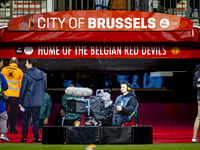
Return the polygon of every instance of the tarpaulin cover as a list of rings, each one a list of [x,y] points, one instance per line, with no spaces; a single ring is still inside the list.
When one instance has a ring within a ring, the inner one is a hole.
[[[84,127],[86,126],[78,127],[69,126],[65,128],[67,129],[66,132],[66,144],[91,144],[91,143],[95,144],[99,144],[100,143],[100,139],[101,135],[100,137],[101,132],[100,134],[101,128],[99,127]]]
[[[8,22],[8,29],[0,29],[0,42],[82,42],[80,41],[87,42],[179,42],[190,41],[199,42],[199,29],[193,29],[193,25],[192,21],[186,18],[173,15],[159,13],[134,11],[98,11],[94,10],[88,11],[82,10],[84,11],[71,11],[51,12],[36,14],[31,14],[24,16],[18,17],[13,19]]]
[[[7,30],[9,29],[1,29],[0,32],[0,42],[182,42],[191,41],[199,43],[199,29],[194,29],[190,31],[149,31],[141,32],[137,31],[125,32],[103,32],[105,31],[97,32],[99,31],[95,32],[90,31],[86,32],[76,31],[72,32],[61,32],[63,31],[57,32],[39,32],[35,31],[25,32],[12,32]]]
[[[101,130],[101,144],[131,144],[132,142],[132,126],[128,126],[120,127],[114,126],[116,127],[102,127]]]

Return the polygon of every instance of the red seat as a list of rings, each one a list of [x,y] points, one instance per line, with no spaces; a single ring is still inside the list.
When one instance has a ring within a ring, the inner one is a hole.
[[[134,116],[133,114],[131,121],[128,123],[124,123],[120,126],[131,126],[135,125],[135,121]]]

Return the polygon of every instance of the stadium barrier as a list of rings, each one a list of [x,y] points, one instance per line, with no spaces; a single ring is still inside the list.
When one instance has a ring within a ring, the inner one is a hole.
[[[70,126],[65,126],[61,127],[55,126],[51,126],[49,127],[43,127],[42,130],[42,144],[151,144],[153,143],[152,136],[152,126],[129,126],[123,127],[107,126],[101,127],[93,126],[87,127],[89,126],[82,126],[78,127]]]

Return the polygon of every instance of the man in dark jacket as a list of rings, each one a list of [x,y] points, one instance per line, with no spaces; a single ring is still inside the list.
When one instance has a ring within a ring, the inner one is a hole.
[[[197,90],[197,94],[198,110],[197,117],[196,117],[193,130],[193,137],[192,141],[193,143],[197,143],[198,142],[197,139],[197,134],[199,129],[200,123],[200,68],[195,74],[193,80],[193,87]]]
[[[132,91],[131,86],[130,84],[126,82],[122,82],[121,87],[121,91],[122,95],[118,96],[115,103],[115,106],[118,112],[115,119],[115,126],[120,126],[124,123],[127,123],[131,121],[133,114],[137,109],[138,105],[138,102],[136,98],[135,99],[135,95]]]
[[[33,121],[33,132],[34,138],[33,142],[41,142],[41,139],[40,141],[38,133],[39,125],[39,121],[40,107],[44,105],[45,103],[44,96],[45,98],[45,79],[44,72],[38,69],[37,68],[37,60],[36,60],[32,58],[28,58],[25,65],[27,68],[27,70],[23,77],[22,82],[19,100],[19,106],[21,110],[24,106],[24,110],[25,109],[23,113],[23,128],[22,135],[23,137],[21,141],[19,142],[27,142],[26,139],[28,131],[29,120],[30,120],[31,115],[32,113]]]
[[[55,126],[65,126],[66,125],[65,122],[65,112],[62,106],[61,108],[60,106],[59,111],[59,115],[56,119],[55,124]]]
[[[6,137],[7,129],[7,120],[8,118],[6,110],[5,102],[0,98],[0,140],[2,140],[7,142],[10,140]],[[7,90],[8,88],[7,80],[5,78],[1,72],[0,75],[0,90]],[[3,61],[4,60],[0,59],[0,68],[4,67],[3,66]]]

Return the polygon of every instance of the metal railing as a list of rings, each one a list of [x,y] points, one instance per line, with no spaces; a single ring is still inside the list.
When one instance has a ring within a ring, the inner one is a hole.
[[[54,11],[53,6],[53,0],[0,0],[0,19],[9,19],[9,20],[16,17],[23,16],[27,14],[32,14],[45,12],[52,11],[50,12]],[[49,4],[51,4],[50,8],[49,5]]]
[[[46,12],[60,11],[75,10],[117,10],[138,11],[145,11],[152,12],[165,13],[179,16],[186,17],[192,20],[200,20],[199,14],[200,15],[199,9],[200,5],[200,0],[0,0],[0,21],[3,19],[7,19],[9,20],[16,17],[23,16],[27,14],[32,14]]]

